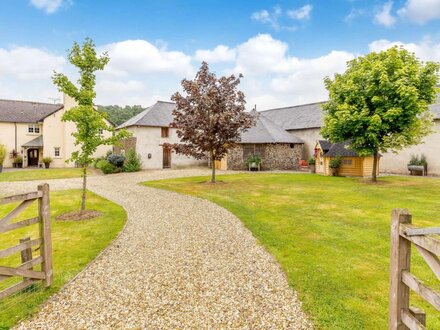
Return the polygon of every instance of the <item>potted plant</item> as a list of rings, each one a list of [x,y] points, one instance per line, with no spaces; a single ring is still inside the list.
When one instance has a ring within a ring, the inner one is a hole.
[[[254,169],[259,169],[259,166],[261,162],[261,157],[258,155],[249,155],[245,162],[247,165],[249,169],[249,170]]]
[[[329,163],[329,166],[332,176],[337,176],[338,174],[338,170],[341,165],[342,161],[341,156],[337,156],[333,158],[332,158]]]
[[[19,156],[16,156],[13,162],[16,166],[14,167],[21,168],[23,167],[23,157],[18,155]]]
[[[15,160],[18,155],[17,151],[14,148],[10,153],[9,157],[14,161],[12,161],[13,167],[14,168],[16,168],[17,163],[16,165]]]
[[[1,144],[0,145],[0,174],[2,171],[3,167],[3,163],[6,157],[6,153],[7,153],[5,145]]]
[[[314,157],[310,157],[308,161],[310,171],[312,172],[310,173],[314,173],[316,172],[315,167],[316,162]]]
[[[48,169],[49,168],[52,161],[52,158],[50,157],[44,157],[42,161],[43,161],[44,164],[46,169]]]

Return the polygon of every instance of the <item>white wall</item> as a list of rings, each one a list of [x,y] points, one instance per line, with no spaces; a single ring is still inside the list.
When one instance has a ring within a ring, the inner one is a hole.
[[[317,140],[322,139],[321,135],[320,134],[320,128],[309,128],[311,129],[289,130],[288,132],[304,141],[304,143],[302,151],[302,159],[308,160],[309,158],[313,156],[314,152],[314,150]]]
[[[169,128],[169,138],[161,138],[161,127],[139,127],[133,126],[126,129],[131,132],[136,139],[136,151],[141,157],[144,169],[163,169],[163,149],[162,145],[165,143],[177,143],[180,141],[174,128]],[[192,166],[201,166],[207,164],[207,160],[197,160],[191,157],[185,157],[187,156],[176,154],[174,151],[171,156],[171,167],[176,168]],[[148,154],[151,154],[151,158],[148,158]]]
[[[381,172],[389,173],[408,174],[407,166],[412,154],[420,156],[422,153],[427,157],[428,167],[428,175],[440,175],[440,121],[436,121],[433,128],[436,132],[424,138],[424,143],[403,150],[397,154],[389,153],[384,153],[380,163]]]
[[[7,155],[5,160],[3,164],[4,167],[12,167],[12,159],[10,159],[9,154],[15,149],[24,160],[24,166],[26,166],[27,155],[22,152],[22,145],[32,140],[41,135],[41,124],[40,127],[40,134],[28,133],[28,128],[29,124],[25,123],[10,123],[0,122],[0,143],[6,146],[7,151]],[[16,149],[15,142],[15,134],[17,134],[17,147]]]

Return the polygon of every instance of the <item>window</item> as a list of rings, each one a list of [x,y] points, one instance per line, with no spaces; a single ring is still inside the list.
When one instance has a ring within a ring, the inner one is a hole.
[[[263,158],[264,149],[262,145],[256,144],[244,144],[243,147],[243,159],[245,160],[251,155],[258,155]]]
[[[40,132],[40,126],[38,125],[29,125],[28,128],[28,133],[35,134],[39,134]]]
[[[59,147],[55,147],[54,150],[54,156],[56,157],[60,157],[60,148]]]
[[[162,127],[161,130],[161,136],[162,138],[166,138],[169,137],[169,128],[167,127]]]
[[[101,128],[99,128],[99,134],[102,135],[103,135],[103,129]]]
[[[350,166],[352,165],[352,159],[343,159],[342,162],[343,165]]]

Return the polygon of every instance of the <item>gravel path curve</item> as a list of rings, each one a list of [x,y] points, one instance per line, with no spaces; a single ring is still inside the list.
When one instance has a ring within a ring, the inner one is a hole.
[[[90,190],[121,205],[127,210],[129,219],[125,230],[109,248],[83,272],[58,293],[51,297],[34,317],[18,325],[17,329],[243,329],[311,329],[311,324],[303,311],[294,291],[288,285],[286,277],[273,257],[261,247],[253,236],[233,214],[210,202],[187,196],[137,185],[141,181],[166,178],[209,174],[203,169],[152,171],[129,174],[91,177],[88,184]],[[0,183],[1,194],[16,193],[35,189],[38,182]],[[79,188],[81,184],[80,179],[50,180],[51,190]]]

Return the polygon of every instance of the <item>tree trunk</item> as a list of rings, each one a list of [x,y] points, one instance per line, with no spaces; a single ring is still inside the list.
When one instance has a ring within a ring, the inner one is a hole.
[[[373,165],[372,182],[377,182],[377,169],[378,157],[378,153],[379,152],[375,151],[373,157]]]
[[[85,211],[86,207],[86,198],[87,180],[87,166],[85,165],[83,165],[83,188],[82,195],[81,208],[81,212]]]
[[[216,182],[215,173],[215,158],[213,152],[214,151],[209,152],[211,153],[211,164],[212,170],[211,183],[215,183]]]

